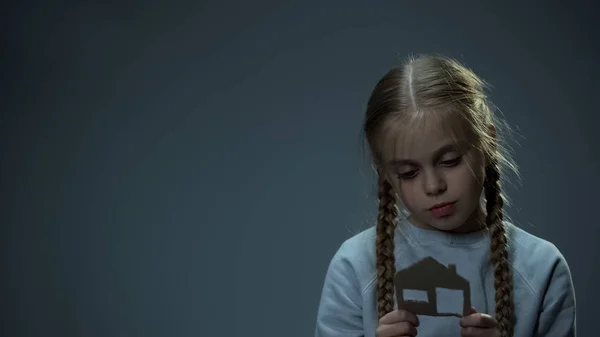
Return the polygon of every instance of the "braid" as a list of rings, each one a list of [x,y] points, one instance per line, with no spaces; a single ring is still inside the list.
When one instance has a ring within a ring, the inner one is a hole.
[[[513,333],[514,321],[513,286],[511,271],[508,259],[507,238],[506,231],[503,221],[503,197],[500,188],[500,179],[499,172],[496,162],[486,167],[485,191],[487,215],[486,220],[486,224],[491,230],[491,261],[495,267],[495,283],[496,318],[499,324],[502,337],[512,337]]]
[[[395,272],[394,239],[395,221],[399,214],[394,193],[391,184],[383,178],[380,178],[378,195],[379,201],[379,210],[377,226],[376,251],[378,314],[380,318],[393,310],[394,306],[394,286],[393,281]]]

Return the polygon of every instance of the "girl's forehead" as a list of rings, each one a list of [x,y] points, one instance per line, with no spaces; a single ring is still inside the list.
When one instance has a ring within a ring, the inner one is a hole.
[[[383,133],[381,139],[380,148],[382,159],[386,162],[400,160],[413,160],[415,161],[428,160],[433,156],[437,155],[440,149],[448,147],[452,145],[460,147],[469,142],[457,123],[452,123],[448,120],[443,120],[436,118],[424,118],[422,120],[410,123],[395,121],[390,121]]]

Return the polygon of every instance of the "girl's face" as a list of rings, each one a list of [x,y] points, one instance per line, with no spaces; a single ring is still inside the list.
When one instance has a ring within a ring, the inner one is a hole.
[[[384,137],[381,149],[384,170],[386,177],[400,197],[401,201],[411,214],[411,222],[418,227],[448,231],[472,231],[478,224],[471,220],[478,219],[482,212],[479,206],[483,187],[484,169],[484,159],[481,151],[472,146],[468,140],[455,137],[436,122],[423,123],[419,132],[412,132],[409,139],[396,136],[391,131]]]

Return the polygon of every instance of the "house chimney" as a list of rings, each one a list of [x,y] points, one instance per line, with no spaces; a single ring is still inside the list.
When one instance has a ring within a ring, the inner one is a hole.
[[[456,273],[456,265],[454,264],[450,264],[449,263],[448,268],[451,273]]]

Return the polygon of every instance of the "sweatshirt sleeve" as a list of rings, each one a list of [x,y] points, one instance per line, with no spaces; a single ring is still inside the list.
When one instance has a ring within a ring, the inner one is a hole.
[[[347,248],[344,243],[333,257],[328,268],[325,279],[318,310],[315,333],[315,337],[363,337],[362,304],[361,290],[355,272],[345,248]]]
[[[556,247],[556,255],[548,285],[543,297],[542,310],[539,317],[537,333],[538,337],[576,337],[576,315],[575,294],[570,269],[565,259]]]

